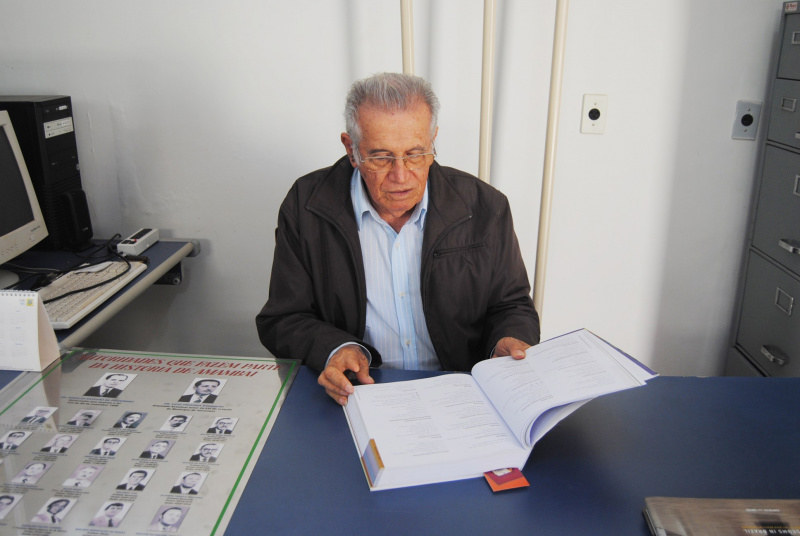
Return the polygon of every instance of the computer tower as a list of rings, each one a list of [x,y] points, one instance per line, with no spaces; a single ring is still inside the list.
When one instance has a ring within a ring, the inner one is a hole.
[[[37,196],[50,235],[39,246],[48,249],[81,249],[93,235],[86,196],[82,188],[76,138],[74,128],[72,104],[69,96],[0,96],[0,109],[8,112]]]

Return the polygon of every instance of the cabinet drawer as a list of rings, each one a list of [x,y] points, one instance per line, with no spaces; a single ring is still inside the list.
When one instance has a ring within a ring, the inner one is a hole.
[[[745,356],[734,348],[730,348],[729,351],[725,366],[724,372],[724,376],[764,377]]]
[[[800,154],[767,145],[766,149],[753,238],[753,245],[800,276]]]
[[[800,149],[800,81],[776,79],[774,85],[767,139]]]
[[[800,14],[787,15],[782,40],[778,71],[778,78],[800,79]]]
[[[751,250],[749,257],[737,342],[762,369],[772,376],[800,376],[800,280],[790,275]]]

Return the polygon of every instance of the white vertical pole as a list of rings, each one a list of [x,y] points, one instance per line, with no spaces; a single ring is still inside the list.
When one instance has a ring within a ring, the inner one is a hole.
[[[492,130],[493,102],[494,49],[495,41],[494,33],[495,25],[496,0],[484,0],[483,51],[482,66],[480,125],[479,150],[479,164],[478,177],[485,182],[490,183],[491,150]]]
[[[558,0],[556,10],[552,65],[546,139],[539,224],[539,228],[533,297],[534,304],[541,318],[543,310],[544,290],[549,244],[550,223],[559,121],[565,45],[567,26],[568,0]]]
[[[401,34],[403,74],[414,75],[414,62],[413,7],[412,0],[400,0],[401,14]]]

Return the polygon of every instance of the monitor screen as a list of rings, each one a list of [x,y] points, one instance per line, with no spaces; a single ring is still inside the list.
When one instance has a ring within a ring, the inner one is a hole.
[[[7,111],[0,111],[0,264],[7,262],[29,249],[46,237],[47,232],[43,217]],[[19,277],[11,270],[0,270],[0,289],[15,284]]]

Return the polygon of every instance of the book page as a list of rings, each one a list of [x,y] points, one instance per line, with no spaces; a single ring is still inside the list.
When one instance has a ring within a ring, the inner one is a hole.
[[[424,466],[429,473],[435,474],[439,466],[456,464],[461,461],[514,451],[523,462],[527,458],[526,450],[517,440],[471,377],[465,374],[452,374],[410,381],[357,386],[345,409],[351,423],[361,455],[369,440],[373,440],[386,467],[394,468]],[[498,468],[490,465],[486,470]]]
[[[569,413],[577,409],[578,405],[549,413],[552,418],[546,419],[540,424],[535,421],[547,410],[590,399],[597,396],[644,384],[640,374],[634,374],[628,366],[621,363],[629,359],[584,329],[540,344],[528,349],[526,358],[521,360],[505,357],[482,361],[473,368],[472,374],[521,443],[530,447],[548,430]]]

